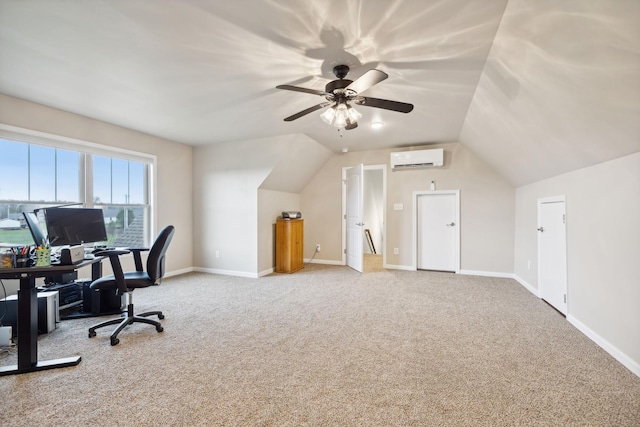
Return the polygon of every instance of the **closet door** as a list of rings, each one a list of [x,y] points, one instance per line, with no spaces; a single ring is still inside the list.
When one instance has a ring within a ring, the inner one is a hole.
[[[457,195],[453,193],[435,193],[417,195],[417,208],[417,269],[455,272],[457,268],[458,239],[457,208]]]
[[[567,257],[566,234],[566,218],[565,201],[563,196],[552,198],[538,199],[538,265],[539,289],[541,298],[550,304],[563,314],[567,315]]]

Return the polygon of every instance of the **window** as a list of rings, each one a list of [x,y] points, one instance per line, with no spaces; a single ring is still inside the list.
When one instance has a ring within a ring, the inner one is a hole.
[[[120,247],[145,246],[145,232],[148,228],[147,224],[148,213],[146,177],[148,168],[144,163],[95,155],[93,159],[93,206],[103,208],[108,234],[110,238],[109,245]]]
[[[79,179],[80,153],[0,139],[0,152],[2,156],[0,160],[0,169],[3,179],[0,185],[0,200],[16,200],[32,202],[68,203],[80,201],[79,194]]]
[[[151,214],[149,188],[150,161],[131,160],[124,155],[120,157],[73,150],[37,144],[33,144],[0,138],[0,208],[0,246],[20,245],[34,243],[21,212],[32,212],[47,207],[71,204],[103,209],[109,239],[106,244],[119,247],[144,246],[149,243]],[[39,223],[46,236],[46,227],[42,213],[38,217]]]

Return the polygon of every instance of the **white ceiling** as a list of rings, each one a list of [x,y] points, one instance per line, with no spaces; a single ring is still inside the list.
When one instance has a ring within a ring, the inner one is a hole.
[[[0,92],[179,142],[195,145],[304,133],[336,153],[345,147],[353,151],[459,141],[479,154],[516,185],[640,150],[640,128],[634,124],[640,112],[640,24],[640,2],[633,0],[599,1],[553,0],[353,0],[331,1],[270,0],[199,1],[143,0],[0,0]],[[373,67],[387,72],[390,78],[367,91],[365,95],[415,104],[414,112],[406,114],[358,106],[364,116],[355,130],[340,132],[321,121],[319,111],[288,123],[283,118],[323,101],[319,96],[274,89],[280,83],[320,89],[334,77],[330,69],[339,63],[351,66],[351,80]],[[572,162],[548,160],[548,144],[555,146]],[[595,118],[613,122],[618,130],[612,133],[606,123],[593,132],[590,126]],[[516,160],[524,154],[540,162],[532,166]],[[373,130],[367,124],[381,119],[387,126]],[[515,160],[509,167],[496,154]],[[586,149],[576,142],[586,135]],[[599,139],[609,134],[614,141]]]

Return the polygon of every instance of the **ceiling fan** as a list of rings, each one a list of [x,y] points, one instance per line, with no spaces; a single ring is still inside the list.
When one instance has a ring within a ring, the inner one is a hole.
[[[333,68],[333,72],[338,79],[327,83],[324,91],[289,85],[279,85],[275,88],[319,95],[324,97],[326,101],[299,112],[284,119],[284,121],[292,121],[323,108],[330,107],[320,116],[324,121],[337,127],[349,130],[357,127],[357,121],[363,116],[353,108],[350,103],[405,113],[413,111],[413,105],[406,103],[376,98],[361,96],[360,94],[375,85],[388,78],[388,74],[376,69],[369,70],[354,81],[345,78],[349,71],[349,67],[345,65],[338,65]]]

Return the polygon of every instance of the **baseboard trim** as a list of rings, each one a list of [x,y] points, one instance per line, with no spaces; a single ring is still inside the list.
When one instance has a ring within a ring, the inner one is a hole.
[[[181,270],[176,270],[166,273],[165,273],[164,277],[171,277],[183,274],[189,273],[194,271],[194,268],[192,267],[188,267],[190,268],[179,269]]]
[[[262,271],[258,273],[258,277],[261,277],[274,273],[275,269],[273,267]]]
[[[194,267],[192,271],[199,272],[217,274],[224,275],[240,277],[253,278],[258,278],[258,273],[252,273],[236,271],[217,269],[206,268],[198,267]]]
[[[513,274],[513,279],[515,280],[533,294],[537,297],[539,298],[541,297],[537,288],[535,288],[517,275]]]
[[[493,272],[486,271],[464,270],[460,270],[457,272],[458,274],[467,275],[482,276],[486,277],[505,278],[513,278],[513,274],[511,273]]]
[[[383,268],[387,269],[391,269],[409,271],[415,271],[417,270],[413,267],[411,266],[397,265],[385,264],[384,263]]]
[[[633,360],[623,352],[592,330],[573,316],[567,314],[566,319],[577,329],[589,338],[637,376],[640,377],[640,363]]]
[[[313,259],[305,259],[304,262],[307,263],[315,264],[336,265],[340,266],[345,265],[340,261],[331,260]]]

